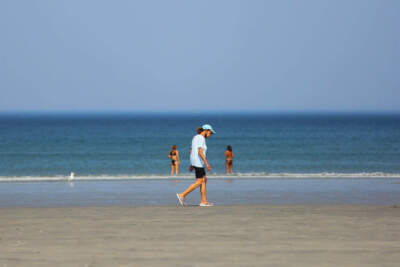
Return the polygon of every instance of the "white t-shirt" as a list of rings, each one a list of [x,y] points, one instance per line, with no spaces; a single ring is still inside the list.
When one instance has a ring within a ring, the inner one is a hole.
[[[190,157],[190,161],[192,166],[202,168],[204,163],[199,154],[198,151],[199,148],[201,148],[205,156],[206,154],[207,148],[205,140],[205,137],[199,134],[195,136],[194,136],[192,140],[192,148]]]

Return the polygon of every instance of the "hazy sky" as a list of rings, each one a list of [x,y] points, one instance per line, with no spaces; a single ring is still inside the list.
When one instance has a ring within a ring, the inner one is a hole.
[[[40,111],[55,110],[142,110],[146,111],[177,110],[257,110],[274,111],[279,110],[400,111],[400,0],[362,0],[240,1],[198,0],[194,1],[74,0],[0,0],[0,111],[36,110]]]

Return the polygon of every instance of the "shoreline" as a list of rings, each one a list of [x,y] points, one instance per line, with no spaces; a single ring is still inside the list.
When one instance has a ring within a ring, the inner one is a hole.
[[[218,206],[266,204],[266,205],[321,204],[351,204],[384,205],[400,205],[400,178],[384,178],[348,179],[324,178],[318,179],[312,178],[310,179],[209,179],[208,183],[207,194],[210,200]],[[49,182],[24,182],[2,183],[0,189],[0,207],[14,207],[18,206],[29,207],[114,206],[174,206],[177,202],[176,193],[184,191],[193,180],[193,179],[158,179],[95,181]],[[197,205],[200,201],[200,195],[197,191],[188,196],[187,203]]]
[[[7,266],[181,266],[397,266],[400,259],[400,206],[366,205],[235,205],[231,206],[199,207],[149,206],[78,207],[28,208],[0,207],[0,265]]]
[[[210,179],[222,180],[231,179],[237,180],[244,179],[242,180],[261,179],[286,179],[290,180],[305,179],[323,179],[321,180],[330,179],[400,179],[400,174],[394,173],[383,173],[378,172],[374,173],[296,173],[282,173],[257,175],[243,174],[226,175],[224,174],[211,174],[206,176]],[[100,175],[80,176],[74,176],[71,180],[71,176],[6,176],[0,177],[0,183],[27,182],[25,183],[33,182],[58,182],[101,181],[125,181],[148,180],[193,180],[193,174],[183,174],[178,176],[164,175],[114,175],[104,176]]]

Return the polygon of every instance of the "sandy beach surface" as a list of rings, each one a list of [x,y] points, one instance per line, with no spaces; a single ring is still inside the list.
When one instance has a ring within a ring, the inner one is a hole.
[[[150,207],[61,207],[53,208],[0,208],[0,267],[19,266],[191,266],[399,266],[400,258],[400,207],[391,206],[343,205],[237,205],[233,206],[197,207],[193,206],[184,208],[172,206]]]

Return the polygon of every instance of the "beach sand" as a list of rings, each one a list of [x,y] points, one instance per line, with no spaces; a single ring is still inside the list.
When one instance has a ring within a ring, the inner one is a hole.
[[[199,207],[194,206],[185,208],[172,206],[154,207],[86,207],[54,208],[0,208],[0,267],[19,266],[178,266],[400,266],[400,207],[392,206],[332,205],[292,205],[287,206],[271,205],[238,205],[233,206]]]

